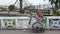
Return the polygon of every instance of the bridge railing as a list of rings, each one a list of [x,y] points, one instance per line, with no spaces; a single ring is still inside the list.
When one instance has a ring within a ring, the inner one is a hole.
[[[29,17],[0,17],[0,29],[18,29],[27,28],[28,27]]]
[[[48,16],[46,20],[46,29],[60,29],[60,16]]]

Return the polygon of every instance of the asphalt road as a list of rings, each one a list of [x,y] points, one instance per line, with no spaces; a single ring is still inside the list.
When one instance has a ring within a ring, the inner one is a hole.
[[[0,30],[0,34],[60,34],[60,31],[58,30],[47,30],[43,33],[35,33],[31,31],[27,30]]]

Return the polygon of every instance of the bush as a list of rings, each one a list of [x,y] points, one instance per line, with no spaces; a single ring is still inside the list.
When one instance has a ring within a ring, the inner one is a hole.
[[[8,8],[10,11],[15,9],[15,5],[10,5]]]

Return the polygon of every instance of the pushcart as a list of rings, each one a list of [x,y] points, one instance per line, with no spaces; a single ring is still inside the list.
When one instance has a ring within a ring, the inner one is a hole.
[[[45,31],[45,27],[44,29],[43,26],[42,22],[43,18],[42,20],[43,16],[42,15],[42,19],[41,17],[42,21],[41,19],[41,22],[37,22],[37,21],[32,24],[32,28],[33,32],[44,32]],[[30,21],[31,23],[32,18],[31,19],[32,13],[30,17]],[[37,20],[36,16],[35,17]],[[39,18],[38,19],[39,21]],[[29,24],[30,24],[30,23],[29,23]]]

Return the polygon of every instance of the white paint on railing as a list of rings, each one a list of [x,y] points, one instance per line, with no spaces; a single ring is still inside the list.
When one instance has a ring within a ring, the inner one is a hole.
[[[60,29],[60,23],[59,25],[60,21],[60,16],[49,16],[48,18],[47,16],[46,24],[46,28],[49,29]]]
[[[0,27],[1,25],[1,29],[4,28],[6,28],[8,26],[10,26],[14,27],[18,29],[23,28],[23,26],[26,27],[29,25],[26,23],[29,23],[29,19],[31,18],[27,17],[0,17],[1,23]],[[6,19],[10,19],[15,20],[15,22],[16,26],[13,25],[13,22],[7,22],[6,20],[7,24],[7,26],[6,26],[5,26],[5,22],[3,20]],[[24,26],[24,24],[25,24],[25,25]]]

